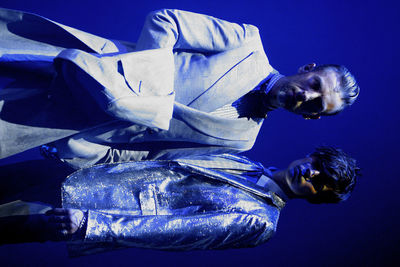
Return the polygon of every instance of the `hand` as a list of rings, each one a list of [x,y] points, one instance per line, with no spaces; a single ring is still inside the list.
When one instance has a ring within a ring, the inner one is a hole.
[[[81,223],[84,218],[84,214],[81,210],[75,209],[70,209],[56,208],[46,212],[45,215],[47,217],[46,224],[50,238],[50,240],[67,240],[78,230]]]

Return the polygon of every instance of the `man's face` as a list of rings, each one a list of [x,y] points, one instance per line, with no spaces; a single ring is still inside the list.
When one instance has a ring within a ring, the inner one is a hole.
[[[285,172],[285,178],[288,185],[291,190],[296,196],[301,197],[305,197],[317,194],[317,192],[329,190],[332,190],[321,182],[319,175],[319,171],[315,168],[314,159],[310,157],[302,158],[291,163]]]
[[[280,106],[294,113],[302,115],[307,118],[318,118],[320,115],[334,113],[341,109],[344,103],[341,97],[340,84],[338,75],[334,69],[328,69],[313,71],[313,66],[305,70],[304,67],[300,69],[298,74],[291,76],[287,76],[282,85],[277,95],[277,100]]]

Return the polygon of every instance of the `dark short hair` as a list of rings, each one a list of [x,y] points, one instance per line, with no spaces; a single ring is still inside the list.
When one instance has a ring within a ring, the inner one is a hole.
[[[320,65],[315,68],[314,71],[333,69],[339,76],[340,86],[340,90],[342,93],[342,98],[344,105],[337,111],[333,113],[327,114],[322,115],[334,115],[342,111],[344,108],[353,104],[359,95],[360,89],[359,85],[357,83],[355,78],[350,72],[347,68],[342,65],[328,64],[323,64],[325,65]]]
[[[350,195],[356,183],[357,176],[360,175],[360,169],[357,167],[355,159],[350,157],[340,149],[327,146],[316,147],[314,152],[309,155],[314,161],[315,167],[320,173],[315,179],[322,184],[327,186],[333,190],[325,191],[318,191],[317,194],[307,198],[308,201],[312,203],[337,203],[346,200]]]

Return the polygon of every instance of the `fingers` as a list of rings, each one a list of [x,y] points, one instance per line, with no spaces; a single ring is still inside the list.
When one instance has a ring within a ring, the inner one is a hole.
[[[56,208],[48,210],[45,214],[48,215],[63,215],[68,216],[70,212],[70,209]]]
[[[75,233],[79,229],[80,223],[83,219],[84,215],[82,211],[75,209],[68,209],[57,208],[50,210],[45,213],[47,220],[48,227],[56,236],[60,237],[68,237]]]
[[[71,239],[73,234],[77,232],[80,226],[81,222],[83,222],[85,217],[83,212],[79,210],[73,209],[68,209],[57,208],[48,211],[44,214],[29,215],[26,223],[27,229],[27,235],[34,240],[40,240],[40,242],[47,241],[62,241]]]
[[[54,223],[66,223],[71,222],[71,220],[69,216],[64,216],[52,215],[48,215],[48,221]]]

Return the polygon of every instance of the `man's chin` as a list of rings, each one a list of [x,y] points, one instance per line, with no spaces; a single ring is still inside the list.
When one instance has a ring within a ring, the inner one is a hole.
[[[287,102],[289,103],[285,103],[285,109],[289,111],[290,112],[297,114],[299,114],[295,104],[294,104],[290,101]]]
[[[290,184],[294,183],[296,178],[298,174],[298,170],[295,169],[297,168],[289,168],[286,172],[286,181]]]

